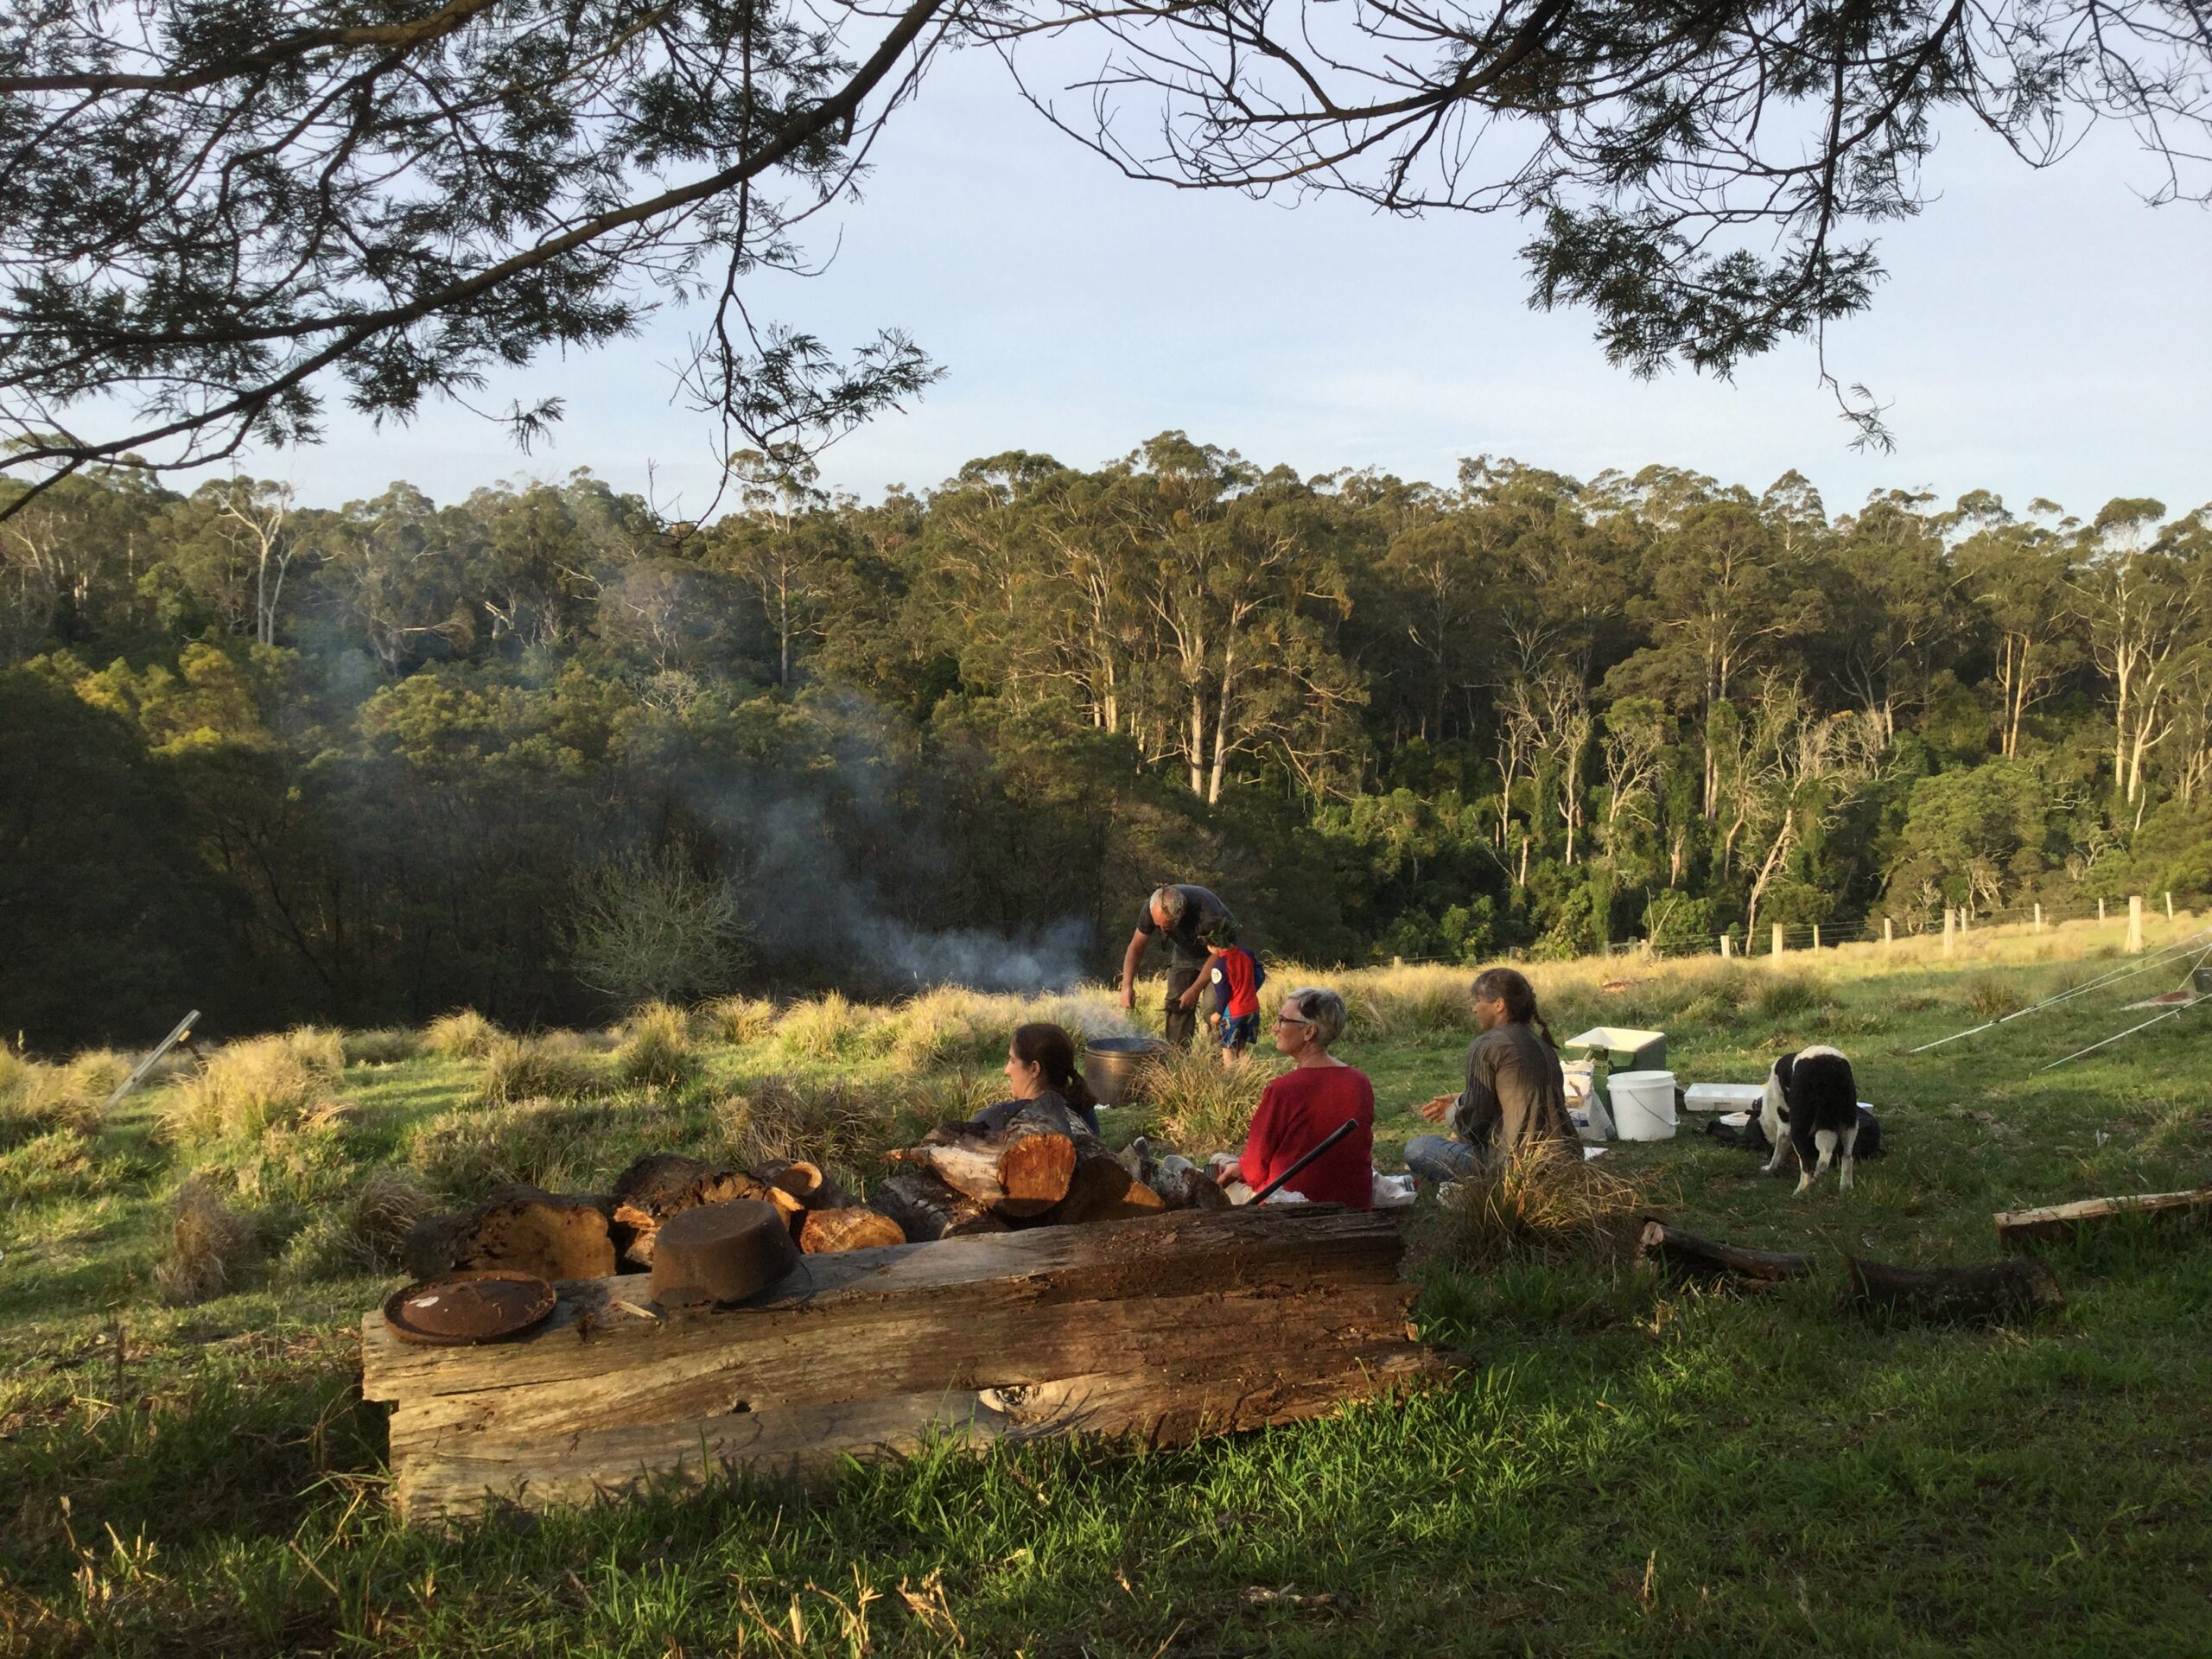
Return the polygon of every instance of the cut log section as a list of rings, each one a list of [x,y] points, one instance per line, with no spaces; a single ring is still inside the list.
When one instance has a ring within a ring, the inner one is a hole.
[[[1747,1249],[1675,1229],[1655,1218],[1647,1218],[1640,1237],[1639,1255],[1662,1262],[1670,1270],[1688,1274],[1725,1275],[1769,1282],[1808,1277],[1814,1268],[1811,1255]]]
[[[2056,1205],[1997,1213],[1993,1218],[2000,1243],[2006,1249],[2018,1249],[2031,1242],[2063,1240],[2083,1230],[2126,1217],[2148,1217],[2199,1222],[2212,1221],[2212,1186],[2183,1192],[2094,1198]]]
[[[753,1178],[766,1186],[782,1191],[796,1199],[807,1210],[850,1208],[859,1201],[830,1178],[819,1166],[804,1160],[775,1160],[756,1165],[749,1171]]]
[[[1865,1306],[1933,1319],[1967,1321],[2001,1321],[2063,1306],[2064,1298],[2056,1273],[2042,1260],[2028,1256],[1977,1267],[1918,1268],[1851,1259],[1848,1267],[1853,1298]]]
[[[913,1448],[934,1434],[957,1445],[1081,1433],[1163,1443],[1309,1417],[1449,1374],[1451,1363],[1408,1338],[1400,1233],[1382,1217],[1319,1205],[1207,1214],[1179,1213],[1098,1227],[1045,1229],[819,1256],[744,1306],[639,1317],[646,1281],[637,1276],[568,1287],[546,1325],[514,1343],[435,1350],[402,1344],[374,1313],[363,1323],[364,1395],[392,1404],[391,1464],[397,1506],[410,1522],[459,1519],[507,1502],[536,1509],[726,1476],[789,1477]]]
[[[852,1206],[841,1208],[808,1210],[802,1218],[796,1235],[800,1250],[809,1255],[841,1253],[859,1249],[894,1247],[908,1242],[899,1224],[878,1210],[866,1207]]]
[[[797,1198],[778,1188],[771,1188],[748,1174],[677,1154],[658,1153],[637,1159],[614,1180],[613,1219],[626,1232],[625,1259],[641,1268],[652,1266],[658,1229],[677,1214],[707,1205],[745,1199],[774,1202],[779,1192],[784,1201],[778,1208],[792,1213],[801,1207]]]
[[[408,1270],[419,1281],[460,1270],[511,1268],[551,1281],[606,1277],[616,1272],[616,1253],[601,1199],[555,1195],[526,1185],[499,1188],[474,1210],[427,1217],[411,1230],[404,1252]]]
[[[1150,1184],[1170,1210],[1224,1210],[1231,1207],[1230,1197],[1221,1185],[1205,1173],[1181,1159],[1161,1160]]]
[[[933,1130],[920,1146],[893,1153],[893,1160],[927,1170],[950,1188],[1008,1220],[1024,1220],[1041,1214],[1066,1197],[1077,1162],[1076,1128],[1066,1112],[1055,1107],[1034,1106],[1024,1109],[1002,1130],[983,1131],[957,1124]]]
[[[1096,1138],[1084,1132],[1073,1138],[1074,1169],[1065,1198],[1039,1217],[1040,1224],[1058,1225],[1082,1224],[1126,1218],[1167,1209],[1165,1198],[1135,1179],[1125,1163]]]
[[[932,1173],[925,1171],[895,1175],[876,1184],[871,1196],[870,1204],[897,1224],[907,1242],[915,1243],[1007,1230],[1007,1224],[984,1205],[951,1188]]]

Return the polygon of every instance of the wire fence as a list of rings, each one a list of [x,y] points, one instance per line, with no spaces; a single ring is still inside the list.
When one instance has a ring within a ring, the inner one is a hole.
[[[2131,905],[2139,906],[2141,925],[2148,930],[2200,915],[2212,904],[2212,897],[2202,893],[2162,892],[2126,897],[2068,895],[1980,909],[1962,906],[1908,917],[1872,909],[1832,916],[1819,922],[1756,923],[1749,931],[1739,923],[1708,937],[1681,934],[1609,942],[1603,948],[1606,956],[1672,959],[1707,957],[1770,957],[1861,944],[1948,939],[1959,948],[1999,929],[2055,930],[2062,925],[2101,922],[2124,931],[2131,926]],[[1393,956],[1392,965],[1466,965],[1471,957]]]

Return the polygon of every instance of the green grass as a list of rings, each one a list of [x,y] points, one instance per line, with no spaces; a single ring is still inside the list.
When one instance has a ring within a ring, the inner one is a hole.
[[[0,1164],[0,1648],[31,1652],[631,1655],[778,1653],[1263,1654],[2202,1653],[2212,1649],[2212,1249],[2202,1235],[2124,1227],[2052,1253],[2069,1306],[2024,1329],[1953,1329],[1867,1320],[1840,1307],[1840,1255],[1924,1262],[1989,1259],[1993,1209],[2212,1179],[2212,1021],[2188,1014],[2059,1071],[2037,1066],[2118,1027],[2125,987],[1916,1058],[1904,1052],[2002,1001],[1987,973],[1829,954],[1777,989],[1768,966],[1651,972],[1611,995],[1596,988],[1618,963],[1539,976],[1557,1016],[1662,1026],[1684,1079],[1757,1080],[1776,1052],[1826,1038],[1848,1051],[1892,1146],[1846,1201],[1827,1189],[1810,1202],[1697,1134],[1606,1154],[1686,1225],[1756,1244],[1815,1249],[1832,1267],[1814,1282],[1756,1297],[1674,1290],[1637,1268],[1581,1258],[1459,1275],[1419,1265],[1426,1332],[1473,1361],[1460,1385],[1296,1427],[1166,1452],[1053,1444],[861,1469],[806,1493],[747,1489],[485,1524],[448,1539],[398,1527],[385,1504],[381,1410],[359,1402],[350,1327],[396,1281],[343,1254],[290,1249],[389,1164],[460,1200],[518,1160],[581,1182],[653,1147],[728,1154],[792,1128],[838,1135],[849,1166],[995,1084],[980,1042],[933,1041],[941,1070],[904,1071],[898,1033],[842,1012],[796,1046],[768,1027],[742,1047],[706,1044],[688,1081],[515,1108],[482,1104],[482,1061],[429,1054],[346,1069],[331,1125],[183,1150],[156,1134],[161,1091],[137,1097],[81,1146],[22,1141]],[[261,1249],[226,1296],[171,1306],[154,1288],[175,1190],[198,1167],[256,1224]],[[1466,1035],[1414,1000],[1397,1034],[1342,1046],[1376,1079],[1385,1148],[1419,1129],[1412,1105],[1456,1084]],[[2056,960],[2001,970],[2029,998],[2070,970]]]

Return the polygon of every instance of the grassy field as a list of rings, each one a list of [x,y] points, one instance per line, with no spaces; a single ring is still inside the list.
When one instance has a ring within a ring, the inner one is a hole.
[[[2212,1251],[2202,1235],[2123,1228],[2052,1253],[2069,1306],[2028,1328],[1948,1329],[1872,1321],[1843,1307],[1838,1274],[1757,1297],[1679,1291],[1594,1248],[1453,1268],[1449,1226],[1430,1213],[1412,1224],[1426,1332],[1474,1362],[1459,1386],[1293,1428],[1166,1453],[1048,1444],[979,1459],[949,1452],[854,1471],[807,1494],[743,1488],[429,1537],[398,1527],[386,1508],[380,1410],[358,1400],[352,1330],[397,1280],[395,1245],[416,1212],[513,1178],[589,1191],[643,1149],[745,1159],[804,1149],[863,1179],[880,1147],[993,1097],[1007,1028],[1032,1011],[1096,1028],[1116,1014],[1096,993],[1033,1005],[948,992],[890,1011],[826,1002],[648,1012],[620,1033],[510,1039],[460,1018],[421,1033],[315,1033],[233,1046],[99,1116],[113,1058],[0,1071],[0,1645],[33,1653],[785,1654],[1902,1653],[2212,1653]],[[2113,968],[2117,929],[1974,938],[1956,966],[1901,944],[1746,964],[1576,963],[1536,973],[1556,1031],[1601,1021],[1662,1027],[1682,1078],[1757,1081],[1775,1052],[1825,1039],[1849,1052],[1891,1145],[1847,1199],[1758,1177],[1758,1159],[1689,1134],[1602,1160],[1682,1224],[1750,1243],[1916,1262],[1989,1260],[1994,1209],[2212,1179],[2212,1024],[2200,1009],[2056,1071],[2042,1065],[2138,1018],[2115,1007],[2181,980],[2176,963],[1923,1056],[1907,1048]],[[1339,975],[1356,1020],[1339,1052],[1376,1078],[1385,1147],[1402,1145],[1416,1101],[1454,1086],[1467,1037],[1460,971],[1411,969]],[[1197,1150],[1230,1142],[1261,1071],[1226,1085],[1192,1068],[1159,1106],[1116,1116],[1109,1139],[1147,1131]]]

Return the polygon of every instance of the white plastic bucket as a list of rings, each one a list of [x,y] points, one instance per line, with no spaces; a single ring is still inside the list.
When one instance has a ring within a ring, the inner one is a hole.
[[[1656,1141],[1673,1137],[1676,1126],[1674,1074],[1669,1071],[1632,1071],[1610,1073],[1605,1082],[1618,1137],[1630,1141]]]

